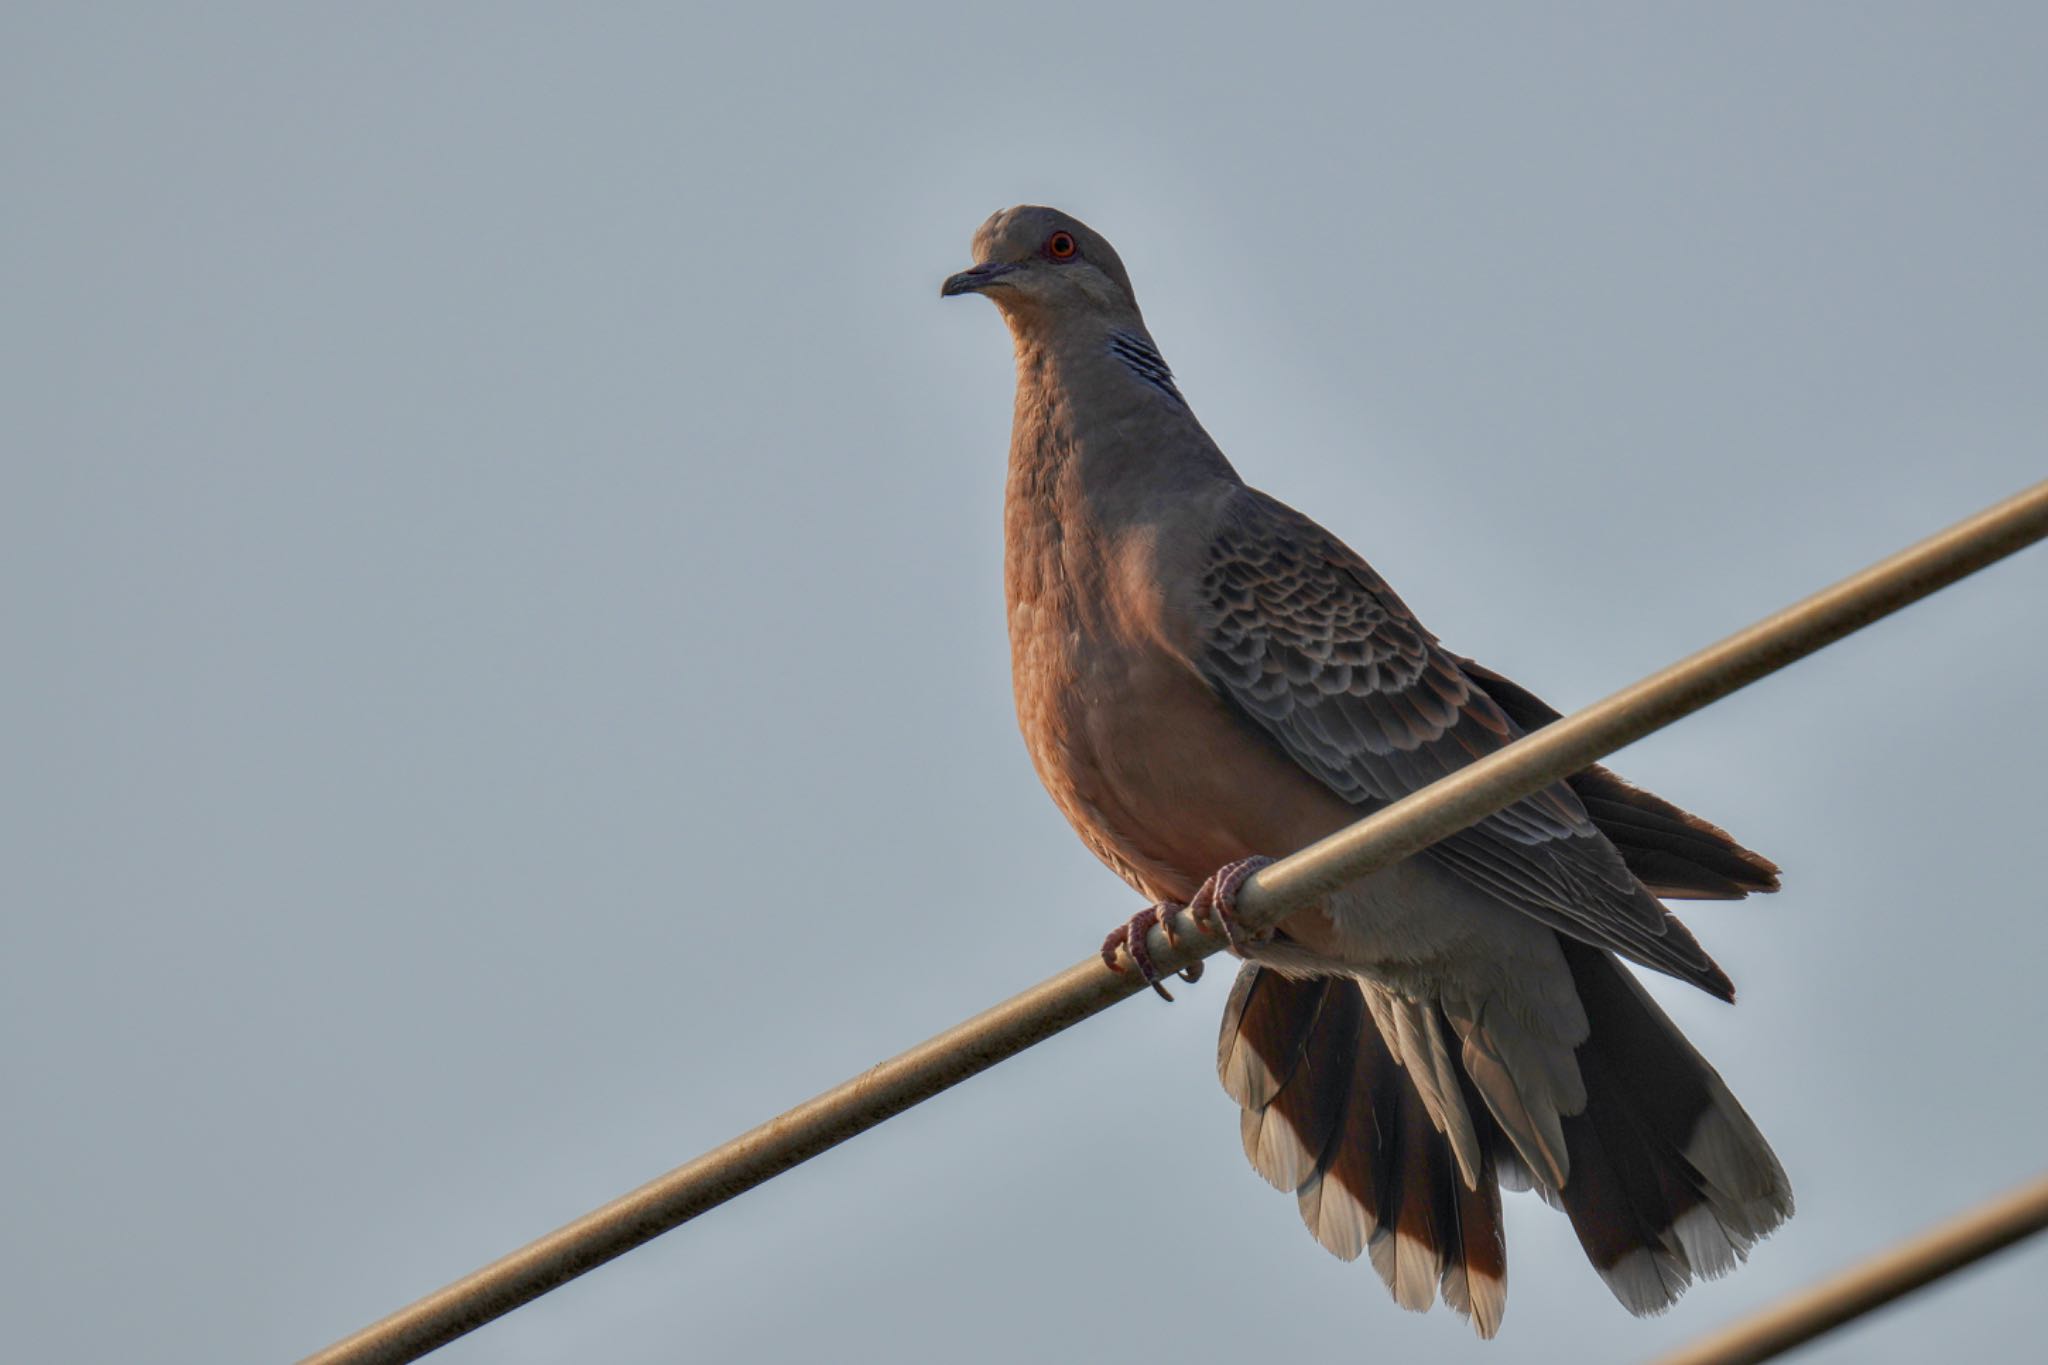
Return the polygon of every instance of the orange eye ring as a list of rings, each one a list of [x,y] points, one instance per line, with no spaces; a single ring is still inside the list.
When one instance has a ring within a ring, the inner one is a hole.
[[[1077,243],[1071,234],[1062,230],[1054,233],[1046,240],[1045,252],[1053,259],[1062,261],[1072,259],[1078,252]]]

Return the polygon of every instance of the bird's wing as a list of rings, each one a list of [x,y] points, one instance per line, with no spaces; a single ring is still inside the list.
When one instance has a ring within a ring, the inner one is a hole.
[[[1526,733],[1414,616],[1360,556],[1313,522],[1268,496],[1247,488],[1213,541],[1200,590],[1207,609],[1195,664],[1209,683],[1297,763],[1347,801],[1369,810],[1409,794]],[[1568,784],[1559,781],[1431,847],[1425,853],[1477,889],[1574,937],[1608,948],[1728,999],[1733,986],[1692,937],[1642,885]]]
[[[1572,775],[1567,781],[1597,828],[1614,844],[1629,868],[1657,896],[1676,899],[1741,899],[1752,893],[1779,890],[1779,868],[1770,860],[1741,845],[1724,830],[1596,764]],[[1512,680],[1467,658],[1457,658],[1458,665],[1524,730],[1536,730],[1561,718],[1561,713]]]

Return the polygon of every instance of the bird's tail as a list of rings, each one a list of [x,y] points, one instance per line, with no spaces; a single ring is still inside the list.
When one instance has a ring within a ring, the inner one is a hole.
[[[1226,1008],[1219,1048],[1219,1071],[1226,1089],[1241,1104],[1243,1145],[1256,1170],[1275,1186],[1296,1192],[1302,1219],[1325,1248],[1348,1261],[1365,1252],[1402,1307],[1426,1310],[1440,1291],[1445,1303],[1470,1319],[1482,1338],[1497,1332],[1505,1303],[1505,1247],[1494,1155],[1501,1145],[1490,1124],[1472,1184],[1466,1183],[1449,1140],[1438,1131],[1412,1078],[1390,1052],[1355,982],[1349,978],[1293,979],[1252,963],[1241,971]],[[1483,1114],[1475,1096],[1468,1106]]]
[[[1572,1167],[1562,1190],[1552,1190],[1509,1157],[1500,1163],[1509,1185],[1527,1184],[1570,1216],[1583,1248],[1616,1297],[1639,1316],[1662,1312],[1676,1302],[1695,1277],[1717,1277],[1737,1267],[1753,1244],[1791,1216],[1794,1201],[1786,1174],[1763,1136],[1721,1079],[1626,968],[1604,950],[1560,939],[1592,1031],[1576,1053],[1588,1098],[1585,1110],[1562,1121]]]
[[[1402,1307],[1425,1310],[1438,1294],[1485,1338],[1499,1329],[1507,1282],[1499,1188],[1533,1189],[1569,1215],[1588,1257],[1620,1301],[1638,1315],[1663,1311],[1696,1277],[1724,1274],[1792,1211],[1790,1187],[1769,1147],[1720,1079],[1612,954],[1566,940],[1563,947],[1592,1031],[1574,1052],[1587,1100],[1578,1112],[1560,1116],[1568,1169],[1561,1188],[1511,1140],[1460,1057],[1454,1068],[1458,1095],[1427,1100],[1423,1089],[1446,1083],[1418,1058],[1412,1034],[1390,1047],[1378,1021],[1401,1016],[1367,1006],[1366,993],[1381,988],[1342,977],[1295,979],[1252,963],[1241,971],[1225,1011],[1218,1054],[1222,1084],[1240,1105],[1245,1149],[1255,1168],[1275,1186],[1295,1191],[1304,1222],[1326,1249],[1348,1260],[1365,1252]],[[1450,1020],[1437,1012],[1420,1035],[1457,1037]]]

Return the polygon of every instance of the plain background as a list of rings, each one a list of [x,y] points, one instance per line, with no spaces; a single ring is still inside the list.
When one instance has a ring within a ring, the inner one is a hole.
[[[986,302],[936,298],[985,214],[1020,200],[1062,205],[1117,242],[1184,391],[1249,479],[1316,515],[1370,557],[1441,636],[1572,708],[2048,473],[2048,27],[2038,6],[903,7],[60,5],[16,2],[0,18],[0,567],[5,615],[0,1312],[12,1360],[276,1361],[309,1351],[1084,954],[1136,906],[1044,800],[1013,731],[999,581],[1008,343]],[[1224,970],[1168,1006],[1136,1000],[446,1350],[447,1362],[1057,1358],[1623,1361],[1680,1342],[2039,1170],[2045,1143],[2042,844],[2048,558],[2037,549],[1621,755],[1622,771],[1726,825],[1788,869],[1782,896],[1687,914],[1744,993],[1737,1009],[1657,985],[1777,1146],[1800,1211],[1742,1270],[1645,1323],[1616,1306],[1549,1210],[1513,1199],[1505,1335],[1483,1349],[1455,1317],[1400,1313],[1367,1267],[1329,1259],[1245,1164],[1211,1057]],[[1812,1360],[2031,1359],[2048,1249],[2039,1243],[1836,1338]]]

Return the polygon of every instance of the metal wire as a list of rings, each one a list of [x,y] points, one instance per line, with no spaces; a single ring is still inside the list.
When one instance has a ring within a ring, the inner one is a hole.
[[[1997,560],[2048,536],[2048,481],[2044,481],[1576,714],[1552,724],[1258,873],[1239,894],[1239,919],[1252,930],[1268,927],[1343,885],[1411,855],[1489,814]],[[1091,958],[805,1103],[311,1356],[302,1365],[366,1365],[410,1361],[1143,989],[1133,974],[1113,972]],[[1155,929],[1148,944],[1161,969],[1177,970],[1220,950],[1222,942],[1201,932],[1183,913],[1175,918],[1176,947]]]
[[[1659,1359],[1653,1365],[1744,1365],[1770,1359],[2043,1230],[2048,1227],[2048,1174],[1874,1256],[1763,1311]]]

